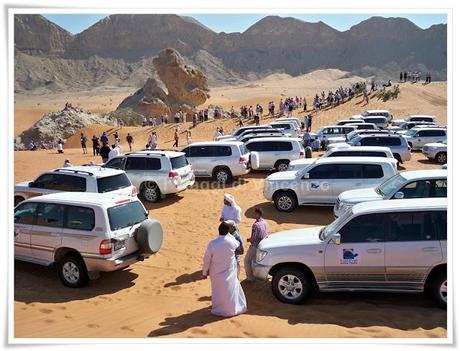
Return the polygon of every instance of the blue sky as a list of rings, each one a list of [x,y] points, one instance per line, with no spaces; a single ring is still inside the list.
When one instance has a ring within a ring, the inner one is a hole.
[[[269,14],[187,14],[185,15],[193,17],[211,29],[217,32],[243,32],[253,24]],[[294,17],[309,22],[318,22],[320,20],[338,30],[343,31],[348,29],[352,26],[368,18],[373,16],[373,14],[282,14],[281,17]],[[74,34],[81,32],[101,19],[107,16],[107,14],[42,14],[48,19]],[[447,23],[447,15],[439,14],[378,14],[378,16],[389,17],[406,17],[420,27],[425,29],[434,24]]]

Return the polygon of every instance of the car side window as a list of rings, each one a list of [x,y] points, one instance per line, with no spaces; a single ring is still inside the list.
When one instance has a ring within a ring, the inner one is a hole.
[[[362,164],[362,170],[363,178],[370,179],[375,179],[382,178],[384,175],[383,170],[381,165],[364,164],[363,166]]]
[[[254,143],[249,143],[245,146],[251,151],[266,151],[263,149],[263,145],[264,146],[262,142],[252,142]]]
[[[206,151],[207,147],[205,146],[193,146],[191,147],[190,148],[190,153],[189,157],[204,157],[204,155]]]
[[[128,170],[145,170],[146,158],[142,157],[128,157],[126,161],[125,169]]]
[[[290,142],[276,142],[275,145],[277,151],[292,151],[293,149],[292,143]]]
[[[404,198],[425,198],[430,197],[430,194],[431,184],[429,180],[418,180],[420,181],[415,181],[407,184],[398,191],[404,193]]]
[[[232,154],[231,148],[228,146],[213,146],[212,149],[212,156],[217,157],[224,157],[231,156]]]
[[[122,169],[122,165],[124,158],[122,157],[117,157],[112,159],[104,166],[108,168],[118,169]]]
[[[78,176],[68,175],[57,175],[57,180],[55,189],[58,190],[72,192],[86,192],[86,178]]]
[[[385,223],[382,219],[381,214],[366,214],[354,218],[343,226],[338,232],[341,234],[341,243],[364,243],[383,242],[385,237]]]
[[[433,181],[432,188],[432,194],[429,196],[432,197],[447,197],[447,179],[443,179],[445,180],[439,180]]]
[[[150,157],[145,159],[145,169],[148,170],[160,170],[161,168],[161,159],[154,157]]]
[[[389,226],[386,238],[385,240],[389,242],[396,241],[419,241],[434,240],[436,239],[435,226],[435,222],[431,211],[422,211],[418,212],[395,212],[384,216]]]
[[[39,176],[34,182],[34,186],[32,186],[36,188],[49,189],[53,189],[55,179],[54,174],[46,174]]]
[[[63,227],[64,213],[64,206],[59,204],[40,204],[38,209],[37,218],[37,225],[39,226],[56,227],[61,228]]]
[[[309,179],[332,179],[337,178],[337,171],[338,167],[334,165],[318,165],[309,171]]]
[[[437,239],[438,240],[447,240],[447,211],[433,211],[432,213]]]
[[[30,203],[30,202],[18,206],[15,211],[14,214],[14,223],[23,224],[27,224],[31,225],[35,224],[36,220],[36,216],[38,205],[37,203]]]
[[[69,229],[83,230],[90,231],[94,228],[95,224],[95,219],[94,210],[90,208],[81,207],[77,206],[65,206],[66,212],[65,227]]]
[[[373,138],[363,138],[360,142],[361,145],[364,146],[382,146],[382,144],[380,142],[380,138],[375,138],[371,137]]]
[[[358,164],[340,164],[336,165],[337,170],[336,171],[337,175],[336,178],[339,179],[358,179],[363,177],[362,172],[362,166]]]

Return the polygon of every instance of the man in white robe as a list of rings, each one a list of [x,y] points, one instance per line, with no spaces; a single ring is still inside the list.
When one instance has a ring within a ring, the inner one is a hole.
[[[223,222],[229,220],[230,220],[234,221],[237,225],[241,223],[241,209],[237,204],[234,197],[230,194],[226,193],[224,195],[224,206],[221,213],[220,217],[220,221]]]
[[[203,272],[202,272],[204,280],[209,275],[211,279],[212,297],[212,306],[211,313],[215,315],[227,317],[238,315],[247,311],[247,304],[244,292],[237,277],[237,263],[235,257],[235,251],[239,246],[238,242],[229,232],[229,226],[222,222],[219,227],[219,236],[209,243],[204,256],[203,263]]]

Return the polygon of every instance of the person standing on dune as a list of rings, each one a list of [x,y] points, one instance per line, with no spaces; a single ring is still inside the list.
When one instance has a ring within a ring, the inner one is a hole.
[[[82,133],[81,132],[80,142],[81,140],[81,145],[83,152],[83,154],[87,154],[87,149],[86,145],[87,141],[87,137]]]
[[[226,223],[221,223],[218,229],[219,234],[218,237],[209,242],[203,258],[203,268],[202,273],[203,279],[211,278],[212,304],[211,314],[225,317],[229,317],[241,314],[247,311],[247,304],[245,295],[237,276],[237,263],[235,257],[235,251],[239,246],[238,242],[229,232],[229,227]]]
[[[177,126],[174,133],[174,142],[173,147],[178,147],[179,145],[179,131]]]

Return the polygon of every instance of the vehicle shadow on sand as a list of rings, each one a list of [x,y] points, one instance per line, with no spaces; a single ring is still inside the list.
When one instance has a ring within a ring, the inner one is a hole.
[[[269,220],[271,220],[279,224],[288,223],[311,225],[326,225],[334,221],[333,208],[329,207],[301,206],[297,207],[293,212],[280,212],[274,208],[273,202],[264,202],[253,206],[247,209],[244,214],[246,218],[254,218],[255,207],[263,208],[263,217]]]
[[[266,317],[274,317],[286,320],[290,325],[307,324],[334,325],[347,328],[385,327],[407,331],[420,329],[429,330],[437,328],[447,328],[447,316],[446,311],[433,306],[431,302],[422,295],[389,293],[314,293],[305,305],[292,305],[279,302],[271,293],[270,282],[259,281],[254,283],[243,281],[242,286],[245,292],[248,305],[247,315]],[[211,315],[209,306],[192,312],[173,317],[167,317],[160,324],[160,328],[151,331],[147,336],[152,337],[164,336],[181,333],[190,329],[205,326],[226,318]],[[198,301],[211,301],[209,296],[199,297]],[[206,336],[200,333],[199,337]],[[267,335],[260,335],[261,338]]]
[[[144,206],[148,211],[157,209],[169,206],[181,201],[184,197],[182,195],[174,194],[168,194],[165,198],[161,199],[157,202],[156,203],[148,202],[140,195],[138,196],[139,198],[142,202]]]
[[[89,299],[98,296],[112,294],[131,287],[135,284],[134,281],[139,275],[128,269],[105,273],[101,273],[100,279],[91,280],[86,288],[76,289],[67,287],[62,284],[58,277],[55,269],[25,262],[15,261],[15,286],[14,284],[15,293],[14,300],[26,303],[32,303],[36,302],[43,303],[61,303],[65,302]]]
[[[170,282],[165,284],[164,287],[166,288],[168,287],[191,283],[202,279],[202,272],[203,271],[199,270],[198,271],[191,273],[186,273],[181,275],[177,277],[176,278],[175,282]]]

